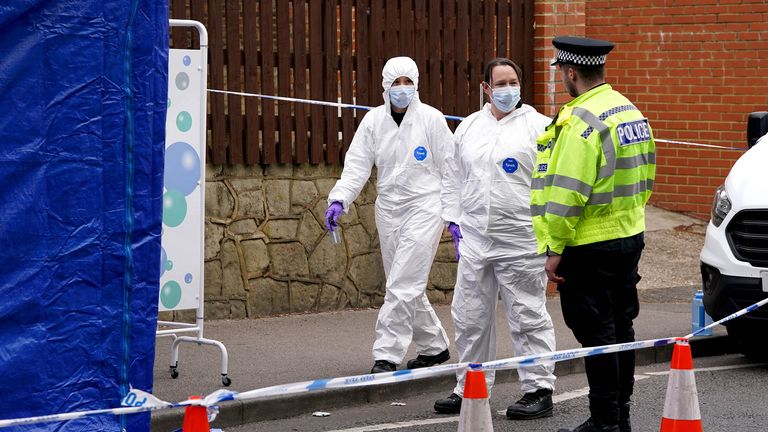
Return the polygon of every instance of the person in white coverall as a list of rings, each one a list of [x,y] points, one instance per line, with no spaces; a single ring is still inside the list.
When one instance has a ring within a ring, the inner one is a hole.
[[[369,178],[374,164],[377,168],[375,216],[386,279],[386,293],[375,328],[376,338],[373,348],[374,365],[371,373],[394,371],[402,361],[412,340],[415,344],[418,357],[407,362],[410,369],[435,365],[449,360],[448,338],[426,295],[426,283],[445,223],[442,217],[441,182],[445,160],[452,149],[452,134],[442,113],[436,109],[420,102],[418,92],[419,75],[416,63],[409,57],[395,57],[385,64],[382,74],[384,104],[373,109],[364,116],[346,153],[342,175],[329,194],[326,227],[333,230],[341,213],[346,213]]]
[[[455,156],[448,164],[444,182],[449,208],[444,212],[460,256],[452,306],[459,362],[486,362],[496,359],[496,300],[501,297],[510,331],[515,357],[555,351],[555,338],[552,320],[546,309],[546,276],[544,266],[546,257],[538,254],[530,210],[530,186],[537,153],[536,138],[551,120],[520,100],[521,70],[510,59],[493,59],[486,67],[483,91],[492,101],[462,121],[454,134]],[[523,397],[505,412],[511,419],[527,419],[551,416],[553,406],[551,397],[554,385],[553,365],[538,365],[518,368]],[[465,375],[464,371],[457,373],[458,383],[450,397],[435,402],[435,411],[442,413],[456,413],[460,411]],[[494,370],[485,370],[488,389],[493,386]]]

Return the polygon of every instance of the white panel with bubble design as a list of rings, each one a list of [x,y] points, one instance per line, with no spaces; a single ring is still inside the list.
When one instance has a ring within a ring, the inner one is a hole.
[[[202,220],[204,200],[200,183],[203,175],[200,153],[205,132],[200,123],[201,97],[201,52],[197,50],[170,49],[169,54],[169,80],[164,173],[161,267],[159,311],[196,309],[200,303],[202,261],[203,257]]]

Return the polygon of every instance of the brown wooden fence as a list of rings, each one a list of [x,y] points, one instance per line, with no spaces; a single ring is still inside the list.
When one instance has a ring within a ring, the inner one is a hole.
[[[171,0],[171,17],[201,21],[209,31],[209,89],[223,90],[374,106],[382,104],[381,69],[388,58],[404,54],[415,59],[420,71],[420,98],[449,115],[465,116],[478,109],[484,62],[496,56],[510,57],[523,67],[525,78],[533,76],[533,0]],[[208,160],[214,164],[339,163],[365,111],[268,100],[262,98],[209,93],[209,133]],[[196,45],[191,32],[176,28],[172,32],[171,46],[184,48]],[[532,94],[532,80],[527,78],[523,92],[524,98]]]

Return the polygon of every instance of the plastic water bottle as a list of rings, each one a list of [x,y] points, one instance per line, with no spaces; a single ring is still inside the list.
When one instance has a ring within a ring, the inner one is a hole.
[[[342,242],[341,231],[341,227],[338,225],[331,230],[330,231],[330,237],[332,244],[337,245],[341,244]]]
[[[705,311],[703,303],[703,291],[699,290],[694,295],[692,303],[692,333],[694,333],[701,328],[705,327],[713,322],[712,318]],[[709,336],[713,333],[711,328],[697,334],[697,336]]]

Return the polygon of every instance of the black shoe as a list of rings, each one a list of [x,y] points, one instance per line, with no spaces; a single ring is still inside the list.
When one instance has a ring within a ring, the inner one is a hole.
[[[394,363],[384,360],[376,360],[372,369],[371,372],[373,374],[377,373],[392,372],[396,370],[396,366]]]
[[[552,389],[539,389],[534,392],[525,393],[520,400],[507,408],[506,415],[509,419],[522,420],[534,419],[552,416],[553,407],[552,394]]]
[[[619,432],[631,432],[630,413],[630,404],[628,401],[627,403],[619,405]]]
[[[454,393],[451,394],[451,395],[444,399],[437,400],[434,405],[434,410],[439,413],[444,414],[455,414],[459,413],[461,409],[462,399],[461,397]]]
[[[585,421],[585,422],[573,429],[559,429],[559,432],[620,432],[618,425],[604,425],[597,423],[590,418]]]
[[[425,355],[419,354],[416,359],[409,360],[407,363],[407,368],[412,369],[428,367],[443,363],[450,358],[450,353],[447,349],[435,355]]]

